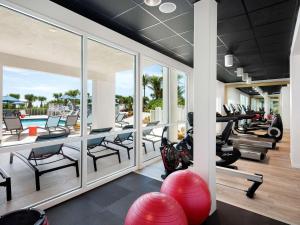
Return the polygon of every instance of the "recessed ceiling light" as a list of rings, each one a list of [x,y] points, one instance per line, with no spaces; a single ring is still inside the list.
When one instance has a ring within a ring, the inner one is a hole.
[[[176,4],[175,4],[171,2],[167,2],[165,3],[164,3],[159,6],[159,10],[163,13],[171,13],[175,11],[176,9]]]
[[[156,6],[157,6],[161,4],[161,0],[144,0],[144,3],[149,6],[153,6],[151,7]]]

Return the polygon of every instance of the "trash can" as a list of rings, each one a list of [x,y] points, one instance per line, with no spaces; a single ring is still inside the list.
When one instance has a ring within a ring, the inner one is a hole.
[[[8,213],[1,216],[0,217],[0,224],[3,225],[49,225],[45,212],[40,210],[32,209],[21,209],[23,210],[19,210]]]

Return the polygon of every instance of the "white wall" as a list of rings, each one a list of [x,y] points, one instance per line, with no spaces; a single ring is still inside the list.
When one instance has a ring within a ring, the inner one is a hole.
[[[217,81],[216,82],[216,112],[218,112],[222,114],[224,113],[223,105],[225,102],[225,84],[223,82]]]
[[[250,98],[249,95],[246,94],[242,92],[235,88],[227,88],[227,104],[234,104],[232,105],[240,104],[240,95],[243,95],[247,97],[248,98],[248,102],[250,102]]]
[[[219,81],[216,81],[216,112],[221,113],[223,116],[224,114],[223,104],[225,103],[225,84]],[[218,134],[221,133],[224,128],[224,123],[216,123],[216,131]]]
[[[292,167],[300,168],[300,131],[299,127],[300,121],[300,103],[299,99],[300,93],[300,48],[300,12],[299,10],[297,20],[294,32],[293,40],[291,49],[290,62],[290,112],[290,117],[291,151],[291,161]]]
[[[286,86],[288,87],[283,87],[281,88],[280,101],[280,110],[283,123],[284,130],[285,129],[290,129],[290,86]]]

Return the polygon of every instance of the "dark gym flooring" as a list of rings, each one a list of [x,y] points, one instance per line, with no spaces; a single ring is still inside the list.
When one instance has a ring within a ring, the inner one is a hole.
[[[131,204],[141,195],[148,192],[158,191],[160,190],[161,182],[135,173],[130,174],[93,190],[61,204],[47,210],[46,211],[49,221],[51,225],[123,225],[124,219]],[[280,225],[285,224],[278,221],[220,202],[217,202],[217,212],[212,215],[204,224],[207,225]]]

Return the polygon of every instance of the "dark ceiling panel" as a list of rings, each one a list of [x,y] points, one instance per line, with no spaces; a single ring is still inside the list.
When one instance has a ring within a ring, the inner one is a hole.
[[[286,2],[289,0],[244,0],[246,4],[247,8],[249,11],[253,11],[261,8],[269,7],[273,5],[275,5],[282,2]]]
[[[185,14],[183,14],[173,19],[166,21],[165,24],[166,24],[178,33],[181,33],[192,30],[194,29],[194,25],[193,10],[192,12]]]
[[[240,16],[239,16],[226,20],[218,21],[218,35],[230,34],[230,33],[234,32],[238,32],[249,29],[250,27],[249,23],[246,16],[244,15]]]
[[[188,31],[184,33],[179,34],[185,39],[191,43],[193,44],[194,42],[194,34],[193,29],[192,31]]]
[[[116,18],[114,18],[114,20],[123,26],[129,27],[135,30],[141,30],[159,23],[159,20],[156,19],[139,7],[138,7],[133,8],[133,9],[122,14]]]
[[[234,17],[245,13],[244,12],[243,6],[240,0],[222,0],[218,5],[218,20],[222,20],[226,18]]]
[[[167,38],[172,36],[176,36],[176,33],[175,33],[163,24],[161,23],[156,25],[155,25],[145,29],[139,31],[139,33],[143,34],[145,36],[154,41],[156,41]]]
[[[275,5],[274,6],[255,11],[255,12],[249,14],[253,26],[257,26],[262,25],[273,23],[273,22],[292,18],[293,14],[290,13],[293,12],[294,7],[293,4],[286,4],[284,1],[283,3]]]
[[[184,40],[184,39],[178,36],[174,36],[167,38],[157,42],[162,45],[163,46],[164,46],[169,49],[174,49],[179,47],[188,45]]]
[[[255,80],[284,78],[289,76],[289,55],[292,37],[295,21],[299,6],[299,0],[218,0],[218,14],[217,67],[218,79],[224,82],[239,82],[242,80],[236,77],[235,71],[237,66],[243,66],[245,71]],[[177,6],[176,12],[168,14],[164,14],[159,11],[158,7],[149,7],[142,0],[51,0],[77,13],[150,47],[183,63],[193,67],[193,33],[194,28],[193,13],[193,3],[198,0],[172,0]],[[224,68],[224,55],[229,52],[234,55],[234,64],[233,68]],[[163,3],[170,0],[162,0]]]

